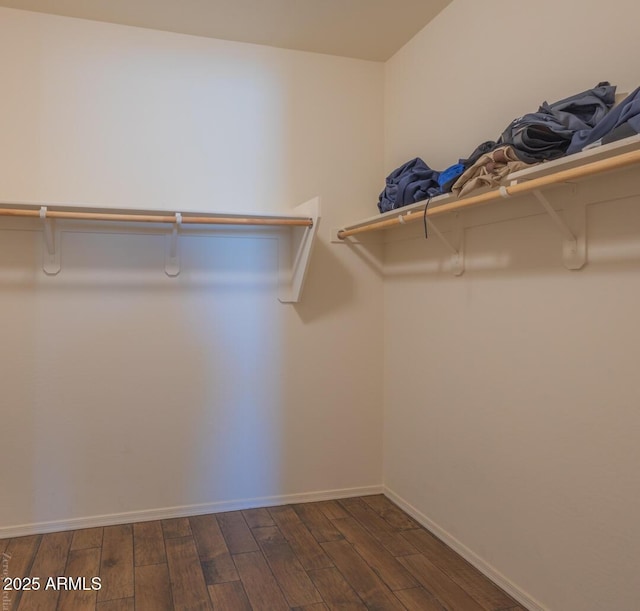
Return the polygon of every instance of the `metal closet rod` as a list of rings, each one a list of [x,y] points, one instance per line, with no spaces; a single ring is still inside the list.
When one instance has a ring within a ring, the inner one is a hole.
[[[503,198],[535,191],[547,186],[591,176],[608,171],[619,169],[635,164],[640,163],[640,150],[638,150],[561,171],[552,174],[509,186],[503,186],[498,189],[438,206],[427,210],[427,217],[439,215],[477,205],[483,204]],[[424,208],[418,211],[379,221],[373,221],[364,225],[357,226],[340,230],[337,234],[340,240],[361,233],[383,229],[405,223],[424,219]]]
[[[198,224],[238,225],[303,226],[309,227],[313,225],[313,220],[309,218],[284,217],[280,218],[268,217],[255,217],[193,216],[177,213],[172,213],[164,215],[159,214],[106,213],[52,210],[45,206],[37,209],[0,208],[0,216],[25,217],[34,217],[52,219],[88,220],[99,221],[123,221],[130,222]],[[43,207],[45,210],[44,214],[40,211]]]

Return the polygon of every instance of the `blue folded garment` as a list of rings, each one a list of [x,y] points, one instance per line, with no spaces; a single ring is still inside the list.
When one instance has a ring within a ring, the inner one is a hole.
[[[579,131],[589,131],[597,124],[605,120],[614,102],[616,87],[604,81],[596,87],[551,104],[543,103],[536,113],[529,113],[516,119],[505,129],[498,142],[513,146],[515,153],[522,161],[529,163],[561,157],[569,152],[573,136]]]
[[[451,166],[440,173],[438,180],[438,184],[440,185],[440,189],[442,193],[446,193],[450,192],[453,185],[459,177],[465,170],[465,165],[461,163],[458,163]]]
[[[421,158],[415,158],[393,171],[386,179],[386,186],[379,197],[378,207],[381,213],[385,212],[420,201],[439,194],[441,189],[438,183],[439,172],[429,168]]]
[[[580,130],[575,133],[567,150],[567,154],[579,152],[585,147],[602,139],[603,145],[621,138],[640,133],[640,86],[615,107],[591,129]]]

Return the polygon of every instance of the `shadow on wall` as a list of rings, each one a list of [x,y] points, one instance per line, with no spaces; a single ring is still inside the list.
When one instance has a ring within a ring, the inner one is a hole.
[[[472,275],[476,278],[528,274],[565,274],[579,276],[581,271],[569,272],[564,266],[562,255],[562,238],[547,215],[537,210],[518,218],[501,218],[488,205],[485,209],[474,211],[473,221],[465,229],[465,277]],[[630,196],[610,202],[595,203],[587,207],[587,264],[582,270],[589,273],[614,269],[636,271],[640,258],[640,213],[638,209],[638,196]],[[384,273],[386,277],[396,279],[443,278],[449,276],[454,282],[459,280],[450,271],[450,255],[444,245],[433,234],[426,240],[417,227],[395,229],[386,247]],[[446,237],[450,236],[447,218],[441,226]]]
[[[354,286],[355,281],[340,259],[335,255],[333,250],[326,244],[318,238],[315,243],[301,301],[293,306],[301,320],[305,324],[310,324],[317,320],[321,319],[345,306],[353,300]]]
[[[347,479],[360,484],[374,469],[318,470],[316,479],[304,467],[317,463],[342,402],[323,397],[327,379],[338,369],[331,346],[318,356],[316,368],[307,367],[308,356],[349,324],[365,336],[361,315],[345,307],[354,294],[347,268],[322,244],[314,255],[304,304],[298,311],[277,302],[277,249],[274,241],[182,239],[183,272],[175,280],[163,276],[164,240],[150,235],[113,235],[83,232],[63,235],[62,271],[55,279],[41,275],[41,234],[29,235],[12,272],[0,258],[0,290],[11,297],[0,300],[0,314],[14,317],[2,356],[8,439],[2,443],[12,461],[0,467],[14,499],[0,511],[0,525],[304,492]],[[13,90],[24,92],[24,74],[35,75],[28,88],[39,102],[32,107],[13,97],[15,134],[30,133],[31,139],[10,138],[22,171],[4,186],[11,199],[81,202],[98,205],[243,212],[290,212],[290,208],[319,194],[331,204],[322,216],[331,227],[331,215],[382,162],[381,133],[366,137],[382,125],[382,105],[370,102],[382,84],[382,70],[365,62],[209,40],[184,38],[108,25],[55,19],[45,30],[49,47],[40,47],[42,33],[21,13],[14,18],[38,48],[22,54]],[[293,359],[304,369],[304,383],[289,381],[284,370]],[[354,342],[340,356],[347,363],[368,351]],[[341,443],[352,446],[346,424]],[[321,428],[313,413],[324,416]]]
[[[164,237],[147,235],[63,234],[63,269],[57,277],[45,277],[40,270],[41,234],[31,232],[3,231],[3,255],[0,259],[0,278],[3,284],[2,317],[16,321],[5,338],[1,367],[7,375],[4,383],[3,446],[7,458],[0,467],[11,494],[5,495],[0,514],[0,527],[264,496],[277,494],[281,485],[280,359],[282,341],[277,298],[277,243],[270,239],[185,238],[181,243],[184,272],[173,280],[163,275]],[[17,269],[31,281],[14,284]]]

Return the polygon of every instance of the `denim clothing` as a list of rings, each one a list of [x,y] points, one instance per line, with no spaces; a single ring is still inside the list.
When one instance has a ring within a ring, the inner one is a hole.
[[[415,158],[393,171],[386,179],[386,186],[379,197],[378,207],[381,213],[414,203],[440,194],[440,187],[438,183],[439,172],[429,168],[421,158]]]
[[[603,82],[596,87],[551,104],[544,102],[537,112],[527,114],[514,120],[504,131],[498,142],[512,145],[518,158],[527,163],[558,158],[566,154],[575,133],[579,130],[590,130],[606,117],[614,102],[616,88],[607,82]]]
[[[566,154],[578,152],[585,147],[602,139],[603,144],[610,142],[632,135],[640,133],[640,88],[639,87],[599,121],[593,129],[585,129],[577,131],[573,136]]]

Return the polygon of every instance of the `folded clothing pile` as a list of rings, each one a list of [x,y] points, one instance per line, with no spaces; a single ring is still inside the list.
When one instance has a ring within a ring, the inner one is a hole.
[[[622,101],[597,123],[593,129],[583,129],[574,133],[570,144],[567,150],[567,154],[572,154],[580,151],[587,147],[592,147],[596,145],[606,144],[640,133],[640,86]]]
[[[438,182],[439,172],[429,168],[421,158],[415,158],[394,171],[387,177],[385,188],[379,197],[378,207],[381,213],[396,209],[403,206],[432,197],[441,193]]]
[[[529,163],[555,159],[565,155],[575,133],[580,130],[589,131],[606,116],[614,103],[616,87],[605,81],[593,88],[551,104],[544,102],[535,113],[529,113],[512,121],[503,132],[497,143],[511,145],[520,160]]]
[[[459,197],[464,196],[474,189],[485,187],[491,187],[499,185],[503,179],[511,173],[523,169],[529,165],[519,160],[512,146],[500,146],[489,152],[484,154],[462,174],[452,187],[452,191]]]
[[[616,87],[607,82],[601,82],[595,87],[550,104],[544,101],[537,112],[526,114],[512,121],[496,141],[486,141],[479,145],[468,158],[462,159],[442,172],[431,169],[421,158],[413,159],[387,176],[386,187],[380,195],[378,206],[381,213],[452,191],[461,198],[476,188],[497,186],[511,173],[532,165],[640,133],[640,87],[614,107]]]

